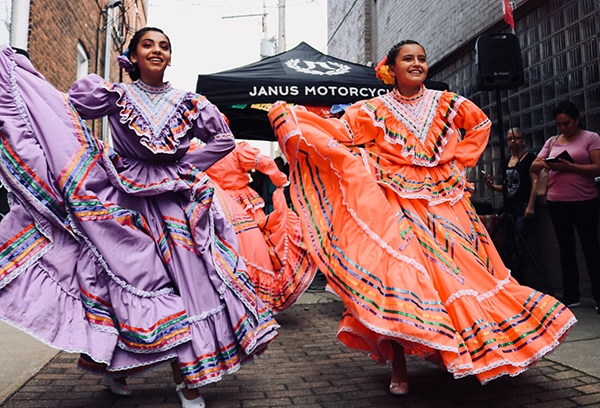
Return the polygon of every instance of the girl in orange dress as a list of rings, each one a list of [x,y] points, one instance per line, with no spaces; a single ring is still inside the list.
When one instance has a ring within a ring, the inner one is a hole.
[[[310,259],[301,229],[299,217],[288,207],[284,196],[283,187],[289,184],[287,176],[279,170],[275,162],[269,157],[261,154],[260,150],[245,142],[239,142],[233,151],[209,168],[206,173],[222,189],[216,189],[215,195],[216,199],[229,221],[233,224],[240,246],[240,256],[246,265],[250,279],[262,301],[273,313],[277,313],[293,305],[312,283],[316,272],[316,264]],[[274,211],[267,215],[263,212],[264,201],[259,194],[250,187],[248,171],[255,169],[269,176],[277,188],[273,195]]]
[[[269,176],[274,185],[278,187],[283,187],[289,185],[287,176],[279,170],[275,162],[269,157],[262,154],[260,150],[252,146],[246,142],[241,142],[236,144],[235,150],[211,167],[209,175],[212,179],[217,181],[222,189],[223,188],[256,222],[266,216],[263,210],[265,203],[259,194],[249,186],[250,179],[247,173],[252,170],[257,170]]]
[[[436,362],[458,378],[475,374],[482,384],[503,375],[518,375],[556,348],[576,321],[572,313],[556,299],[517,283],[504,265],[469,200],[472,189],[465,176],[465,168],[475,165],[488,140],[491,122],[475,104],[452,92],[427,90],[423,85],[428,69],[425,50],[413,40],[395,45],[377,68],[378,76],[395,87],[391,93],[352,105],[341,119],[322,119],[297,107],[292,109],[284,103],[277,104],[268,112],[273,128],[290,162],[291,193],[293,204],[300,216],[311,256],[326,275],[330,286],[343,299],[346,309],[339,327],[338,338],[349,347],[363,351],[381,363],[392,362],[393,369],[390,390],[393,394],[407,394],[408,388],[405,354],[412,354]]]

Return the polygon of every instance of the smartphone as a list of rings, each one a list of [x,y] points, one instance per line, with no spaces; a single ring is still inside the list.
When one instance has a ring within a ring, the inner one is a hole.
[[[559,163],[559,159],[562,159],[568,161],[572,163],[574,162],[568,151],[565,150],[558,155],[554,157],[548,157],[548,158],[544,160],[548,163]]]

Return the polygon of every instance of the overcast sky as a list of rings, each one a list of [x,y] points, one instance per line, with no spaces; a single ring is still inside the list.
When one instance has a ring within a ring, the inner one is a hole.
[[[236,16],[263,13],[263,0],[150,0],[148,24],[163,29],[170,38],[173,46],[172,65],[167,71],[167,78],[177,88],[194,91],[197,75],[217,72],[234,68],[260,60],[260,42],[263,37],[261,16],[231,18],[223,19],[224,16]],[[327,39],[327,29],[326,25],[327,9],[326,0],[286,0],[286,39],[288,50],[303,41],[323,52]],[[267,37],[277,36],[278,26],[278,0],[266,0],[267,10]]]

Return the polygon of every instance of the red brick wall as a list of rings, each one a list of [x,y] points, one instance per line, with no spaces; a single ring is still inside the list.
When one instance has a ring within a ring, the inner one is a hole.
[[[89,61],[89,73],[95,72],[103,76],[104,60],[105,31],[101,31],[98,39],[98,26],[106,24],[103,18],[100,22],[101,9],[106,5],[106,0],[81,0],[75,1],[53,0],[31,0],[30,17],[29,51],[33,65],[40,72],[59,90],[66,92],[76,79],[77,65],[77,43],[81,42],[88,55]],[[137,1],[138,19],[137,26],[144,26],[147,18],[146,1],[137,0],[124,0],[128,24],[134,29],[134,3]],[[111,82],[117,82],[119,78],[119,70],[115,60],[118,54],[113,46],[111,62]],[[114,8],[116,14],[120,8]],[[123,80],[128,78],[125,74]]]

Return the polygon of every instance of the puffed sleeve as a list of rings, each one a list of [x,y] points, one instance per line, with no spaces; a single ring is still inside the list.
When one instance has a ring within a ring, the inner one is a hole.
[[[195,121],[193,127],[194,136],[207,144],[204,148],[188,151],[182,160],[192,164],[204,171],[231,152],[235,147],[235,141],[232,133],[219,110],[213,104],[208,103],[201,109],[199,117]]]
[[[242,168],[247,171],[255,169],[269,176],[274,185],[278,186],[282,186],[287,183],[287,176],[279,170],[275,162],[270,157],[263,155],[260,150],[243,141],[242,143],[237,144],[236,148],[238,160]]]
[[[455,155],[455,159],[467,167],[471,167],[475,166],[480,156],[486,148],[490,132],[491,122],[483,112],[472,102],[467,99],[461,97],[462,101],[459,106],[453,122],[456,128],[464,129],[465,133],[461,140],[457,144]]]
[[[113,109],[118,109],[115,103],[111,101],[111,93],[113,99],[118,98],[118,94],[112,91],[112,85],[108,83],[101,77],[96,74],[90,74],[74,83],[71,87],[67,94],[69,99],[79,114],[84,119],[96,119],[109,115]]]

